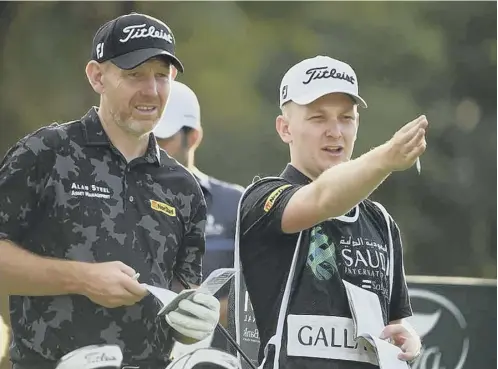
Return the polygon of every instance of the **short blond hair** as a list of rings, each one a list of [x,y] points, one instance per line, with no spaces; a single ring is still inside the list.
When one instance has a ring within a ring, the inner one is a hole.
[[[287,102],[281,107],[281,112],[283,116],[287,119],[289,119],[290,115],[291,105],[295,104],[291,101]]]

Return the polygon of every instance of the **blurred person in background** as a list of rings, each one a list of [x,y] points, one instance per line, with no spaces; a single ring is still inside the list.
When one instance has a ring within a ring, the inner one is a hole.
[[[0,165],[0,293],[10,295],[10,313],[13,338],[9,353],[14,369],[53,369],[62,356],[81,347],[98,344],[116,344],[123,350],[123,365],[145,369],[165,369],[174,340],[187,343],[197,342],[211,335],[219,319],[219,301],[211,295],[196,293],[164,317],[156,317],[160,307],[141,282],[170,289],[175,272],[193,286],[201,283],[201,262],[205,247],[206,203],[201,190],[193,175],[159,148],[152,132],[164,110],[169,94],[173,68],[183,72],[183,66],[175,54],[174,36],[166,24],[147,15],[132,13],[112,20],[101,26],[94,37],[91,58],[86,67],[86,75],[94,91],[100,95],[100,107],[92,107],[83,118],[65,124],[43,127],[20,140],[7,153]]]
[[[199,170],[195,165],[195,152],[202,142],[203,134],[199,101],[195,93],[186,85],[177,81],[172,81],[169,99],[162,116],[154,131],[158,143],[161,148],[192,172],[200,185],[207,204],[207,221],[205,230],[206,238],[206,249],[203,259],[202,271],[204,279],[215,269],[233,267],[233,260],[235,229],[235,222],[238,203],[244,187],[231,183],[225,182],[207,175]],[[223,326],[227,327],[227,299],[229,287],[228,282],[216,295],[221,301],[220,322]],[[212,341],[212,346],[221,349],[227,349],[226,339],[216,331]]]
[[[242,271],[253,307],[261,341],[259,359],[264,368],[366,369],[379,367],[375,351],[355,344],[351,304],[359,316],[366,316],[383,329],[379,334],[381,339],[388,339],[401,348],[398,359],[411,361],[421,353],[420,337],[402,320],[413,315],[405,279],[400,231],[394,221],[380,204],[369,201],[368,196],[393,172],[409,169],[426,149],[425,134],[428,123],[423,115],[401,128],[390,140],[355,159],[351,159],[359,125],[358,106],[366,108],[366,102],[359,96],[357,75],[348,64],[329,57],[318,56],[300,62],[288,70],[281,81],[280,92],[281,113],[276,120],[276,129],[283,142],[289,145],[290,162],[279,177],[263,178],[249,186],[242,198],[240,216],[240,256]],[[374,316],[369,301],[378,301],[378,316]],[[358,305],[349,296],[350,291],[361,298]]]

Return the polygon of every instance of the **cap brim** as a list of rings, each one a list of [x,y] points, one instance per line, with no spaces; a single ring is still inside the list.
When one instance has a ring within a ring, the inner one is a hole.
[[[121,69],[128,70],[135,68],[142,64],[151,58],[160,56],[164,57],[170,61],[175,67],[179,71],[183,73],[184,72],[184,68],[182,64],[178,58],[170,53],[164,50],[155,48],[149,48],[143,49],[136,50],[120,56],[111,59],[112,62]]]
[[[182,127],[182,125],[171,124],[164,122],[160,121],[154,129],[153,132],[155,136],[159,139],[166,139],[171,137],[177,133]]]
[[[363,98],[356,94],[350,92],[343,89],[325,89],[327,90],[315,91],[299,97],[290,99],[291,100],[300,105],[307,105],[321,97],[333,93],[342,93],[351,96],[358,105],[363,108],[368,108],[367,104]]]

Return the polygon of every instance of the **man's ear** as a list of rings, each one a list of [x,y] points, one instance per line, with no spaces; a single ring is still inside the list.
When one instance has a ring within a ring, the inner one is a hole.
[[[289,128],[289,122],[288,118],[284,115],[279,115],[276,119],[276,129],[282,140],[284,142],[288,144],[292,142],[292,139],[291,134]]]
[[[174,80],[175,80],[176,77],[178,73],[178,71],[175,66],[171,65],[170,67],[171,73],[170,72],[171,76],[171,79]]]
[[[88,80],[94,91],[101,95],[104,91],[103,78],[105,67],[106,65],[100,64],[93,60],[92,60],[87,63],[85,70]]]

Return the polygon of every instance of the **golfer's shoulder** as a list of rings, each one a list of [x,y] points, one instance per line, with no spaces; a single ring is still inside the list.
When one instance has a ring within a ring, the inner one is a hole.
[[[64,147],[69,147],[74,144],[74,140],[78,141],[78,131],[81,132],[79,127],[80,121],[72,121],[70,122],[59,123],[55,122],[41,127],[22,138],[19,142],[19,144],[37,153],[45,151],[56,151]]]
[[[155,171],[154,179],[169,189],[174,193],[176,193],[181,196],[189,196],[194,195],[195,199],[203,198],[202,189],[191,171],[165,152],[163,149],[160,149],[160,167],[156,173]]]
[[[56,154],[60,152],[62,148],[71,146],[69,132],[72,122],[62,124],[54,123],[41,127],[18,140],[8,151],[3,160],[14,160],[24,166],[34,162],[42,162],[49,166],[55,159]]]

